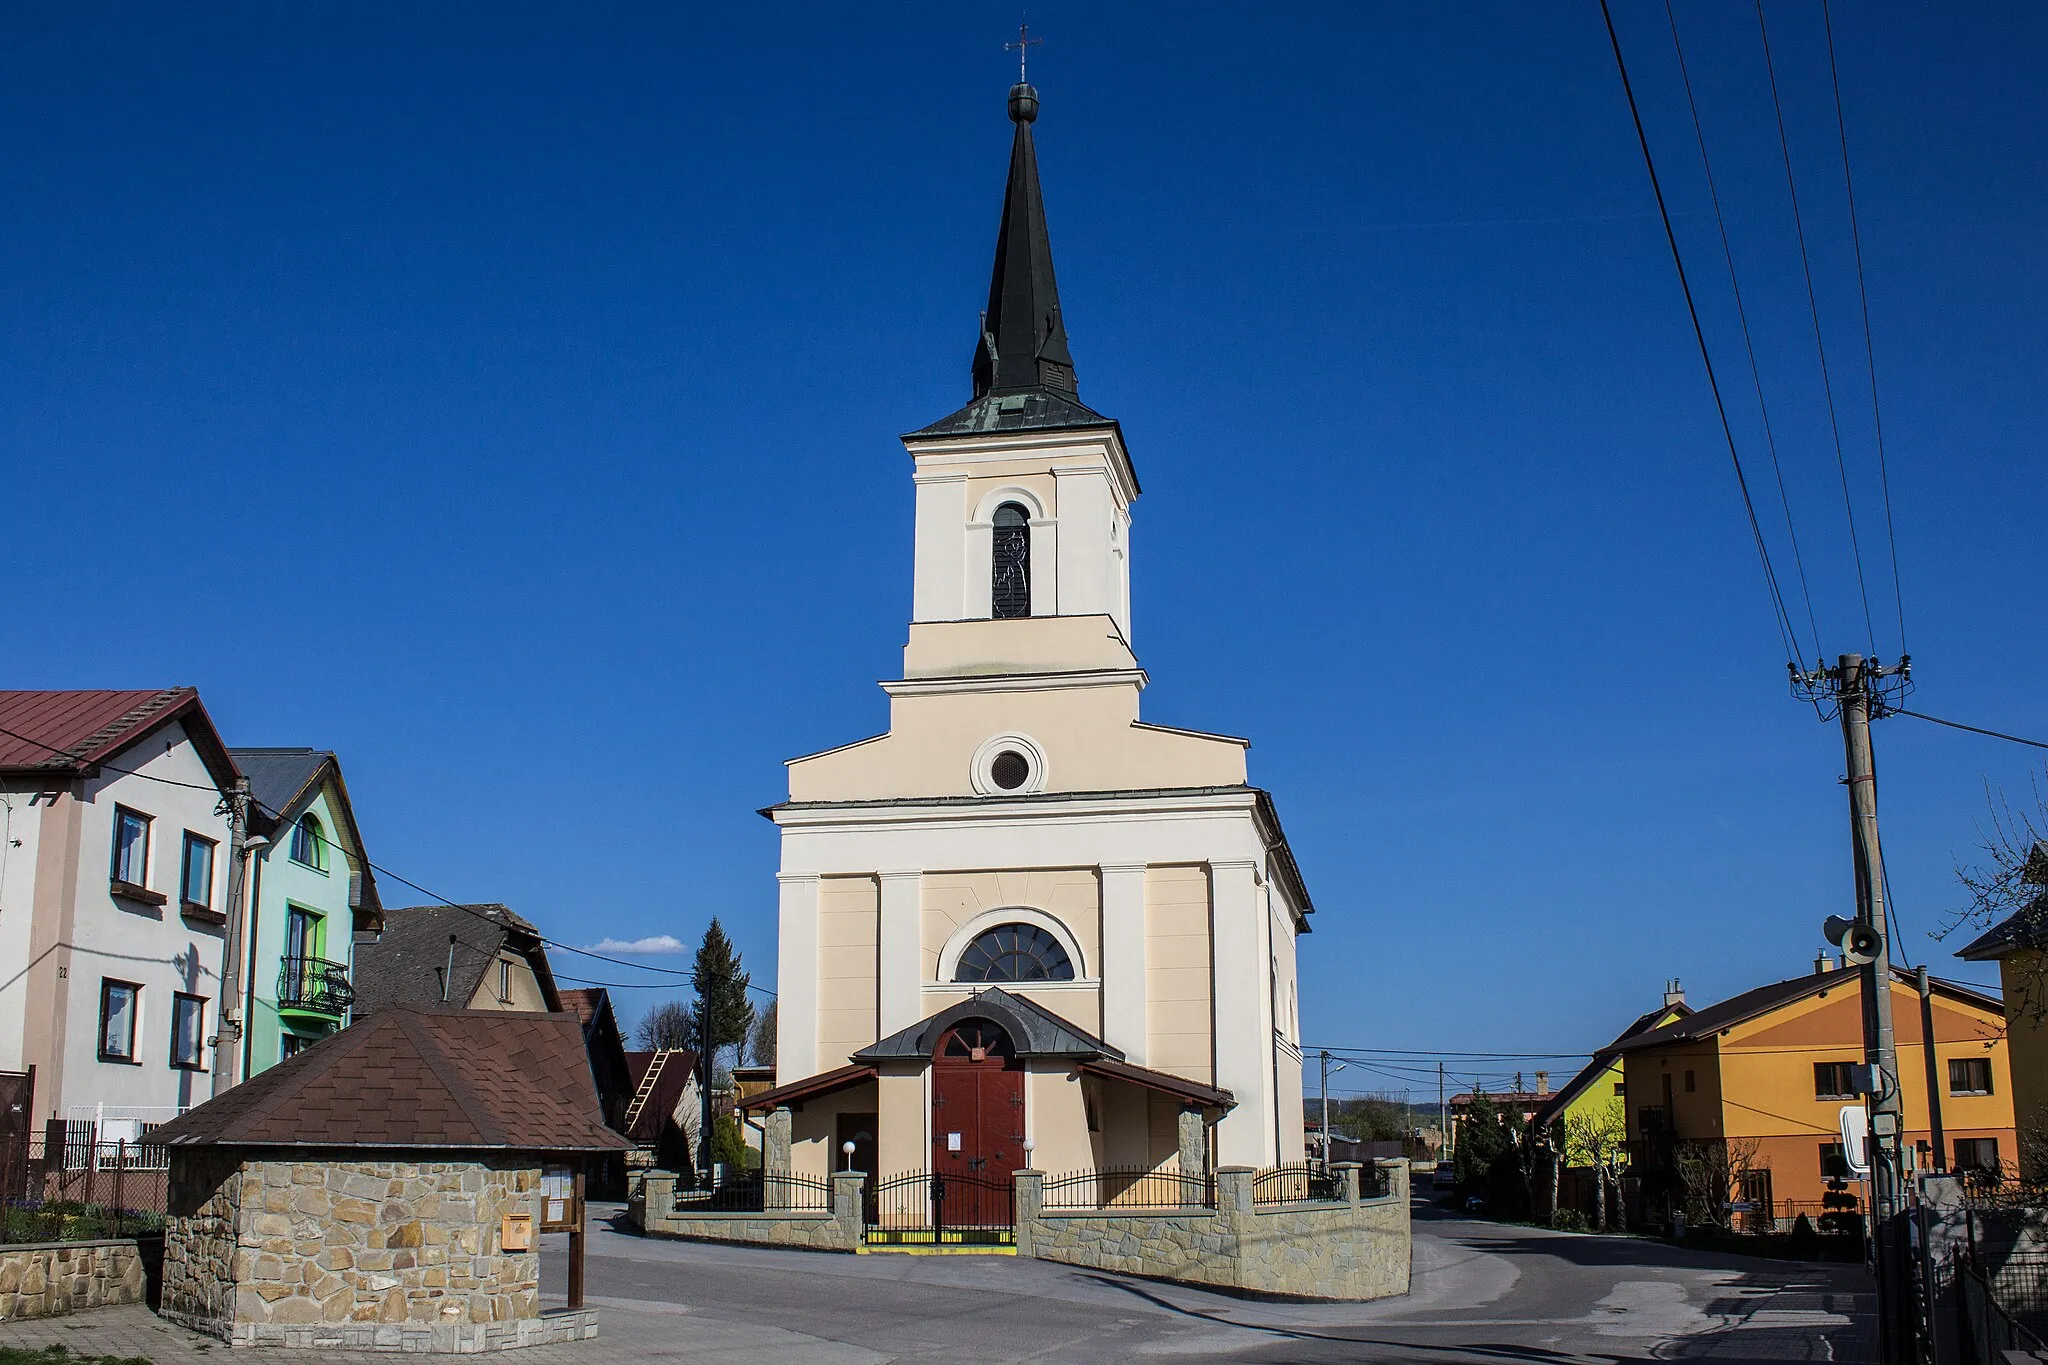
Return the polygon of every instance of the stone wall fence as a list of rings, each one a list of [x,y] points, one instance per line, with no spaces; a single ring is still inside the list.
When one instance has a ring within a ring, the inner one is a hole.
[[[863,1242],[862,1189],[867,1176],[859,1172],[837,1172],[830,1177],[830,1210],[773,1208],[775,1181],[765,1183],[764,1209],[748,1211],[678,1210],[676,1194],[677,1173],[650,1169],[643,1174],[639,1193],[628,1201],[628,1216],[648,1235],[703,1241],[736,1242],[800,1249],[852,1253],[858,1251]]]
[[[1043,1172],[1017,1172],[1016,1254],[1130,1275],[1195,1284],[1254,1297],[1305,1300],[1360,1301],[1407,1294],[1411,1264],[1408,1174],[1406,1161],[1379,1161],[1389,1194],[1375,1198],[1361,1198],[1358,1163],[1336,1163],[1332,1168],[1342,1179],[1340,1199],[1259,1206],[1253,1202],[1253,1168],[1225,1167],[1217,1170],[1215,1208],[1072,1210],[1043,1208]]]
[[[146,1261],[157,1248],[140,1246],[136,1239],[101,1240],[0,1245],[0,1321],[61,1315],[91,1308],[144,1302],[147,1290]]]

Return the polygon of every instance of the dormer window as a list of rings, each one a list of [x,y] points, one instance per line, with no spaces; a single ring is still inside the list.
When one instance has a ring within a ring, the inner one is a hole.
[[[1004,503],[996,511],[993,518],[991,585],[992,615],[995,619],[1028,618],[1031,614],[1030,577],[1030,519],[1026,509],[1015,503]]]
[[[326,867],[325,838],[319,820],[309,814],[302,817],[294,826],[291,839],[290,856],[293,861],[314,869],[324,871]]]

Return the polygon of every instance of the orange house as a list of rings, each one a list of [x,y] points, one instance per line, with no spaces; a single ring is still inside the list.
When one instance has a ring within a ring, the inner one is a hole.
[[[1670,1200],[1679,1155],[1717,1154],[1733,1168],[1727,1199],[1751,1205],[1750,1223],[1818,1214],[1830,1173],[1841,1170],[1841,1109],[1863,1103],[1850,1069],[1863,1061],[1860,972],[1822,970],[1739,994],[1665,1026],[1619,1041],[1629,1130],[1646,1217],[1655,1222]],[[1931,992],[1935,1063],[1943,1132],[1942,1151],[1934,1152],[1920,999],[1913,975],[1894,969],[1890,992],[1909,1162],[1915,1170],[2009,1166],[2016,1155],[2013,1105],[2001,1001],[1968,986],[1935,980]]]

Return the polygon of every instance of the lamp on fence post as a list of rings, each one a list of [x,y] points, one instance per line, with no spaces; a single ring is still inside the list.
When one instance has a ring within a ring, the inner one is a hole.
[[[855,1149],[855,1143],[851,1140],[847,1140],[842,1143],[842,1151],[844,1155],[844,1165],[842,1169],[847,1172],[852,1172],[852,1160]]]

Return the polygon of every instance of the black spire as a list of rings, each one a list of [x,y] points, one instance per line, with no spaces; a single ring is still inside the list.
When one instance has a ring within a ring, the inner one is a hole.
[[[1074,366],[1061,313],[1032,133],[1040,102],[1034,87],[1021,81],[1009,91],[1008,111],[1015,126],[1008,178],[986,308],[972,358],[973,400],[967,407],[916,434],[929,435],[986,430],[1114,425],[1113,421],[1083,406],[1078,400]]]
[[[1031,85],[1020,83],[1010,90],[1007,109],[1015,126],[1008,179],[982,333],[975,348],[972,368],[975,397],[1050,389],[1070,398],[1076,393],[1074,370],[1061,314],[1032,133],[1038,109],[1038,95]]]

